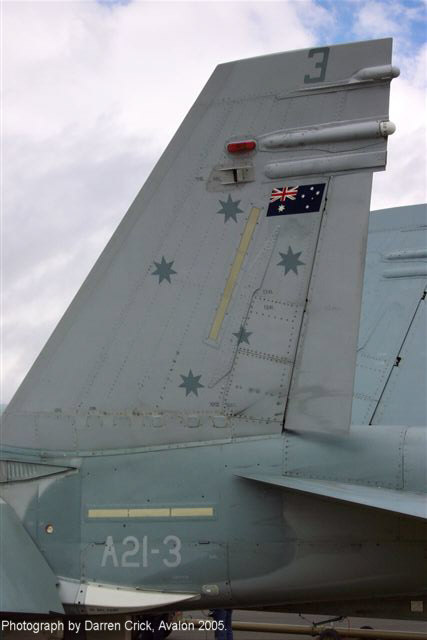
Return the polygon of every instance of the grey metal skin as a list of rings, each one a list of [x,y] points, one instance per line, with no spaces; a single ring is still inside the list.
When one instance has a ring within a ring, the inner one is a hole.
[[[281,433],[283,420],[289,428],[346,432],[350,422],[372,173],[385,168],[387,149],[389,85],[398,72],[391,64],[391,38],[271,55],[218,66],[7,408],[3,426],[3,443],[48,451],[58,449],[72,451],[129,447]],[[293,199],[286,197],[279,215],[268,216],[273,190],[293,187],[322,192],[321,200],[313,211],[285,214]],[[228,143],[255,140],[256,149],[241,153],[228,153]],[[304,133],[304,145],[287,147],[287,134]],[[277,140],[274,148],[265,146],[265,140]],[[325,133],[319,143],[319,129]]]
[[[359,348],[358,339],[372,172],[385,168],[387,137],[394,130],[388,119],[389,82],[399,73],[391,64],[391,39],[284,53],[221,65],[215,72],[5,412],[2,428],[0,478],[2,553],[0,583],[16,589],[0,589],[0,612],[45,613],[67,611],[94,613],[224,607],[277,607],[302,611],[324,606],[326,611],[356,615],[369,598],[379,614],[426,619],[426,427],[423,395],[425,367],[419,342],[425,310],[424,208],[373,214]],[[314,191],[320,186],[318,207],[286,215],[285,208],[270,216],[273,191],[286,187]],[[237,156],[228,152],[227,144],[254,140],[257,148]],[[20,589],[35,573],[43,575],[44,590]],[[350,428],[352,406],[356,424]]]
[[[402,424],[427,425],[427,404],[425,391],[427,387],[427,351],[426,329],[427,325],[425,293],[427,282],[427,205],[417,205],[371,212],[362,305],[351,421],[355,424]]]
[[[138,588],[200,594],[200,600],[179,604],[179,608],[291,606],[298,612],[305,604],[326,601],[354,616],[352,601],[370,599],[371,610],[376,599],[384,605],[384,598],[399,596],[405,618],[425,618],[426,534],[425,521],[399,515],[399,500],[391,510],[375,509],[289,490],[268,483],[270,478],[314,478],[355,485],[363,499],[367,487],[422,493],[426,491],[423,457],[426,445],[426,428],[377,427],[359,426],[346,435],[284,433],[280,435],[141,451],[98,452],[91,456],[63,460],[77,469],[70,473],[44,480],[4,485],[2,495],[17,513],[55,574],[69,579]],[[184,507],[196,504],[215,508],[213,518],[98,519],[87,518],[89,507]],[[174,568],[164,565],[176,562],[175,543],[165,542],[169,535],[181,540],[180,561]],[[424,612],[411,612],[413,600],[424,602]],[[114,544],[117,563],[112,553],[106,554],[109,535]],[[240,477],[249,475],[267,476],[266,483]],[[142,548],[145,535],[147,541],[146,562]],[[53,525],[53,534],[45,532],[48,524]]]

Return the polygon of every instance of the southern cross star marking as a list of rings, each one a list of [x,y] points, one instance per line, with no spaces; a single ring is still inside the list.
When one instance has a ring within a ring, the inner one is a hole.
[[[279,252],[281,257],[281,262],[278,263],[278,266],[284,266],[285,270],[284,275],[286,275],[289,271],[293,271],[296,274],[298,274],[298,266],[306,264],[298,259],[300,258],[302,252],[298,252],[294,253],[289,245],[287,254]]]
[[[227,201],[218,200],[221,205],[221,209],[216,213],[220,214],[224,214],[224,222],[227,222],[230,218],[237,222],[236,214],[244,212],[239,207],[240,200],[234,202],[229,194]]]
[[[194,393],[194,395],[198,396],[198,389],[205,387],[199,382],[201,375],[194,376],[190,368],[188,376],[180,374],[183,381],[179,386],[184,388],[186,392],[186,398],[190,393]]]
[[[237,342],[238,346],[239,344],[244,342],[248,344],[249,345],[250,344],[249,339],[249,338],[252,334],[252,332],[247,332],[244,327],[242,324],[238,332],[232,334],[237,338]]]
[[[156,266],[156,270],[152,272],[152,276],[153,275],[159,276],[159,285],[163,280],[167,280],[171,284],[171,280],[170,276],[177,273],[172,267],[174,261],[168,262],[166,261],[164,256],[163,256],[160,263],[154,261],[154,265]]]

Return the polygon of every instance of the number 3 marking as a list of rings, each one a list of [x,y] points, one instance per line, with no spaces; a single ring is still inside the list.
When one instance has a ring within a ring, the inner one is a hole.
[[[181,540],[177,536],[173,535],[169,535],[164,538],[163,543],[167,545],[172,542],[174,546],[169,548],[169,554],[176,557],[172,560],[164,559],[163,562],[165,566],[170,567],[176,567],[180,565],[181,561],[181,556],[180,552],[181,548]]]
[[[316,48],[310,50],[308,54],[308,58],[313,58],[316,54],[320,54],[323,58],[314,65],[315,69],[320,69],[320,76],[313,77],[307,74],[304,77],[304,83],[315,83],[324,81],[327,67],[329,52],[329,47],[322,47]]]

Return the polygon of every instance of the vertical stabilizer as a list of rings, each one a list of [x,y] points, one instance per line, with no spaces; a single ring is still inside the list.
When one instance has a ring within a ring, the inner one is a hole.
[[[387,39],[275,54],[218,66],[10,404],[4,420],[3,443],[52,450],[84,450],[206,440],[280,432],[284,423],[288,428],[342,430],[349,427],[372,172],[385,168],[387,137],[394,129],[388,118],[389,83],[399,73],[391,64],[391,39]]]

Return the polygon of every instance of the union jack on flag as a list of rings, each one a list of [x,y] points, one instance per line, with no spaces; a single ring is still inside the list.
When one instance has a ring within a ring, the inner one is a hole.
[[[270,199],[270,203],[279,200],[283,202],[288,198],[294,201],[298,193],[298,186],[291,187],[277,188],[273,189]]]
[[[325,182],[318,184],[310,184],[306,185],[278,187],[273,189],[270,197],[270,201],[267,212],[267,216],[293,215],[295,214],[316,212],[320,210],[322,204],[325,187]]]

